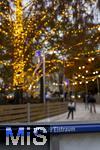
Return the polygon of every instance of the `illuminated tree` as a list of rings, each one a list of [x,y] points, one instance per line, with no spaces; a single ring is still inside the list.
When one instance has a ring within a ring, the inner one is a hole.
[[[15,9],[15,11],[16,19],[13,24],[14,28],[13,29],[13,39],[12,37],[14,49],[13,58],[13,68],[14,72],[13,77],[13,85],[16,86],[17,86],[24,83],[24,64],[25,66],[24,57],[24,46],[25,34],[24,29],[23,18],[22,3],[21,5],[22,0],[15,0],[16,11]]]
[[[12,40],[10,38],[12,33],[11,30],[11,24],[8,23],[10,22],[9,19],[10,9],[9,2],[6,0],[1,0],[0,3],[0,79],[1,77],[6,85],[9,83],[10,83],[11,80],[8,80],[11,78],[12,74],[11,60],[12,54],[12,48],[11,44],[12,45],[10,41]]]
[[[93,56],[97,55],[97,50],[99,46],[99,30],[98,30],[100,26],[97,19],[93,19],[95,18],[94,12],[93,12],[96,1],[87,0],[83,1],[79,0],[75,1],[69,0],[68,1],[62,0],[41,0],[39,1],[35,0],[27,1],[27,3],[20,0],[16,0],[14,1],[10,1],[10,8],[6,8],[6,15],[1,14],[3,23],[0,31],[3,35],[0,35],[0,46],[3,52],[5,49],[8,60],[5,64],[3,53],[1,54],[3,60],[2,62],[4,66],[9,66],[9,70],[10,74],[9,81],[11,81],[13,86],[21,86],[24,90],[28,90],[28,92],[32,91],[34,94],[34,88],[35,86],[43,75],[42,68],[42,62],[38,63],[36,62],[37,58],[35,56],[36,51],[38,50],[42,52],[45,51],[46,55],[46,76],[50,75],[51,73],[55,72],[59,73],[64,71],[66,78],[72,79],[74,73],[78,71],[79,64],[80,60],[82,65],[84,64],[84,57],[87,56],[87,59]],[[76,57],[79,60],[76,66]],[[2,1],[2,5],[4,6],[6,2]],[[62,83],[63,75],[60,82]],[[3,10],[0,11],[3,12]]]

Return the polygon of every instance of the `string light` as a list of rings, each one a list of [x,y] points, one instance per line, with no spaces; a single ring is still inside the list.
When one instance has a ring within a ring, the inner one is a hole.
[[[88,84],[88,81],[86,81],[86,84]]]
[[[90,71],[86,70],[86,74],[87,73]]]
[[[82,80],[83,79],[86,77],[82,76]]]
[[[79,77],[81,77],[80,73],[78,76]]]
[[[98,71],[94,72],[97,74],[98,74]]]
[[[83,69],[85,69],[85,66],[82,66]]]
[[[82,84],[82,82],[79,82],[79,84]]]
[[[98,26],[98,30],[100,31],[100,26]]]
[[[63,18],[66,16],[67,17],[69,17],[67,11],[65,14],[64,9],[61,13],[61,18],[59,19],[58,20],[55,26],[49,31],[50,30],[47,31],[45,30],[48,25],[49,21],[45,21],[47,20],[47,10],[43,11],[39,21],[37,20],[36,22],[36,16],[33,14],[32,18],[29,20],[26,27],[24,27],[23,17],[23,10],[21,5],[20,5],[22,1],[21,0],[17,0],[15,1],[16,9],[14,16],[16,15],[16,19],[13,22],[13,38],[12,38],[14,49],[14,57],[12,65],[13,67],[14,72],[13,81],[13,85],[25,84],[24,83],[25,76],[29,77],[29,78],[28,82],[33,80],[33,77],[30,76],[33,75],[34,77],[34,72],[33,74],[31,73],[35,71],[36,65],[34,65],[33,69],[29,67],[25,73],[25,65],[30,62],[29,61],[31,56],[28,55],[27,54],[30,50],[33,57],[37,49],[42,49],[42,45],[47,41],[51,40],[53,36],[54,36],[58,33],[63,33],[59,36],[63,37],[63,35],[67,35],[67,37],[70,33],[73,37],[73,35],[82,34],[84,31],[84,29],[80,29],[76,30],[74,29],[70,31],[69,32],[69,28],[66,28],[66,32],[64,32],[64,33],[60,30],[57,30],[61,27]],[[63,61],[61,60],[56,60],[58,59],[56,56],[59,55],[61,54],[59,53],[67,52],[72,49],[77,47],[78,46],[82,46],[82,44],[87,43],[88,43],[89,40],[93,39],[95,34],[93,35],[84,41],[77,43],[70,47],[65,49],[66,48],[61,49],[60,52],[56,50],[61,47],[60,46],[56,44],[51,48],[49,50],[51,51],[47,52],[52,55],[55,54],[55,55],[55,61],[53,57],[50,61],[46,62],[48,71],[46,74],[47,74],[56,70],[56,69],[59,69],[59,67],[57,68],[56,65],[63,64]],[[95,25],[92,27],[90,27],[86,29],[88,33],[88,31],[92,31],[92,30],[96,32],[99,30],[100,26],[100,25]],[[41,37],[44,33],[45,35],[44,39],[41,40],[43,41],[38,43],[33,49],[32,44],[38,41],[39,37]],[[38,81],[42,74],[42,70],[40,67],[38,73],[40,74],[39,75],[38,79],[34,80],[34,82]],[[74,63],[72,63],[67,61],[66,66],[74,66]],[[8,32],[0,29],[0,32],[6,35],[8,35]],[[56,11],[56,8],[55,11],[52,12],[51,17],[51,21],[53,19]],[[30,33],[31,33],[32,38],[29,38],[31,39],[27,41],[27,38]],[[97,50],[94,52],[93,53],[92,50],[87,54],[96,53],[100,52]],[[85,55],[85,51],[84,53],[79,52],[77,56]],[[42,26],[43,24],[42,30],[41,27],[39,29],[39,23],[40,21]],[[7,14],[6,17],[2,12],[2,16],[7,19],[9,16],[7,18]],[[99,37],[96,37],[95,39],[96,43],[99,39]],[[81,66],[83,67],[79,67],[79,69],[85,69],[85,66]],[[77,60],[81,58],[75,56],[75,58],[73,58]],[[28,3],[27,6],[24,7],[28,8],[30,4],[31,3]],[[2,62],[2,64],[8,65],[8,63],[6,63]],[[93,59],[95,58],[91,58],[91,61],[95,60]],[[81,77],[81,75],[78,75],[78,76],[76,79],[79,77]],[[27,55],[27,57],[25,59],[25,55]],[[72,8],[73,7],[70,7],[70,11]],[[28,74],[30,71],[31,75]],[[25,42],[27,43],[25,47]],[[82,77],[84,80],[83,76]],[[1,49],[1,45],[0,47]]]
[[[94,61],[94,60],[93,56],[92,58],[88,58],[88,62],[90,62]]]
[[[93,83],[95,80],[96,79],[92,79]]]
[[[22,6],[19,4],[21,4],[21,0],[15,0],[16,9],[15,11],[16,17],[16,21],[14,23],[14,29],[13,34],[14,36],[13,40],[14,48],[14,57],[13,68],[14,72],[13,81],[13,86],[17,86],[24,83],[24,64],[25,66],[24,61],[24,32],[23,21],[22,14],[23,16],[22,12],[23,14],[22,10]]]

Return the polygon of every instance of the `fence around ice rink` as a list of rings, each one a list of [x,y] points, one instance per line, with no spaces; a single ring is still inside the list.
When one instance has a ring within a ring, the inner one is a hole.
[[[18,122],[23,123],[29,123],[43,119],[53,116],[61,114],[66,112],[67,110],[67,103],[65,102],[55,102],[53,103],[48,103],[42,104],[44,103],[37,104],[33,104],[27,103],[29,104],[13,105],[1,105],[0,108],[0,123],[20,123]]]

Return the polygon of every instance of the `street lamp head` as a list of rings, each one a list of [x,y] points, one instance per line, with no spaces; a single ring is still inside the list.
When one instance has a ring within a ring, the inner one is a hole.
[[[38,57],[42,56],[41,55],[41,51],[39,50],[37,51],[36,52],[35,56]]]

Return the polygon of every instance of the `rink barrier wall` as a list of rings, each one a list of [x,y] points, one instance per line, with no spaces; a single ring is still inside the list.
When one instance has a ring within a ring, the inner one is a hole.
[[[42,104],[44,103],[37,104],[33,104],[27,103],[29,104],[13,105],[4,105],[0,106],[0,123],[12,123],[10,122],[15,123],[13,122],[17,123],[22,122],[22,123],[26,122],[28,123],[36,121],[50,117],[65,113],[67,110],[67,103],[65,102],[55,102],[53,103],[48,103]]]

